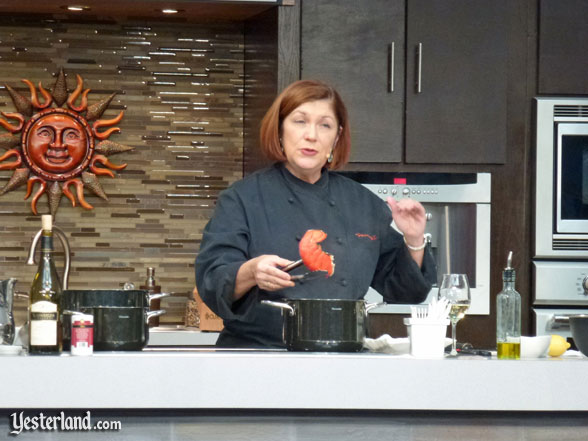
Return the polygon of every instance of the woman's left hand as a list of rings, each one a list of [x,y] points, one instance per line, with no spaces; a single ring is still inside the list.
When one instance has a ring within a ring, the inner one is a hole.
[[[404,234],[406,242],[412,246],[418,247],[423,244],[423,239],[426,223],[426,213],[424,207],[418,201],[408,198],[397,201],[393,197],[388,197],[387,202],[392,212],[393,219],[398,229]]]

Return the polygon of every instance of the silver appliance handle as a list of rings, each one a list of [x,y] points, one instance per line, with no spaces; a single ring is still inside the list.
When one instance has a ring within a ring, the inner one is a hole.
[[[445,204],[444,208],[445,228],[445,238],[444,236],[445,244],[445,249],[447,266],[446,270],[448,274],[452,272],[451,256],[451,250],[452,252],[451,246],[449,226],[450,226],[449,210],[449,206]]]
[[[561,315],[553,315],[548,321],[546,326],[547,330],[570,330],[569,315]]]
[[[416,83],[417,89],[417,93],[421,93],[422,91],[422,43],[419,42],[417,48],[417,85]]]
[[[395,58],[395,42],[392,42],[389,47],[389,62],[390,68],[389,87],[389,91],[390,93],[394,92],[394,80]]]

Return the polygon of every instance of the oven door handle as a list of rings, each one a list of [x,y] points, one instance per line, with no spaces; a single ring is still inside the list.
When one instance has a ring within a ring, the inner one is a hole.
[[[569,315],[554,315],[547,321],[547,330],[570,330]]]

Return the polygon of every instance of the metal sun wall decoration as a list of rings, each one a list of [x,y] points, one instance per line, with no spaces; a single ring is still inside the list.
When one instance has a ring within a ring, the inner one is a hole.
[[[0,170],[15,170],[8,182],[0,191],[0,196],[17,188],[27,182],[26,201],[37,183],[39,187],[31,201],[31,211],[37,215],[37,203],[42,194],[47,193],[50,212],[55,217],[63,194],[76,206],[76,197],[82,207],[89,210],[94,208],[84,198],[84,186],[104,200],[109,200],[96,176],[105,175],[114,178],[113,170],[119,171],[125,168],[127,164],[115,165],[108,160],[108,156],[134,149],[108,140],[111,135],[120,131],[119,127],[111,127],[103,131],[99,129],[117,124],[122,120],[124,112],[112,119],[99,119],[110,104],[116,93],[99,102],[88,106],[87,96],[91,89],[83,89],[83,81],[80,75],[76,75],[77,88],[69,95],[64,70],[61,68],[51,92],[44,89],[40,81],[38,86],[43,102],[39,99],[35,86],[29,80],[21,79],[30,89],[31,99],[24,97],[9,86],[5,85],[16,108],[16,113],[0,112],[6,118],[18,121],[13,124],[0,117],[0,125],[11,133],[0,135],[0,148],[7,150],[0,158]],[[70,190],[71,184],[75,187],[76,196]],[[3,162],[14,156],[13,162]],[[81,94],[80,105],[75,104]],[[68,108],[62,107],[65,102]]]

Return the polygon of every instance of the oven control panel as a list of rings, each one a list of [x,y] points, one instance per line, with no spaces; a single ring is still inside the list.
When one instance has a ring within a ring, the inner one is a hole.
[[[387,197],[391,196],[396,199],[411,198],[421,202],[456,203],[490,203],[491,197],[490,174],[479,173],[478,176],[478,182],[474,184],[434,185],[380,184],[363,183],[362,185],[385,200]]]
[[[533,261],[535,294],[534,305],[581,305],[588,306],[588,262],[566,261]]]
[[[396,199],[403,198],[412,198],[416,200],[422,201],[426,200],[427,196],[432,196],[439,195],[439,187],[422,186],[390,185],[364,184],[367,187],[373,192],[384,198],[391,196]]]

